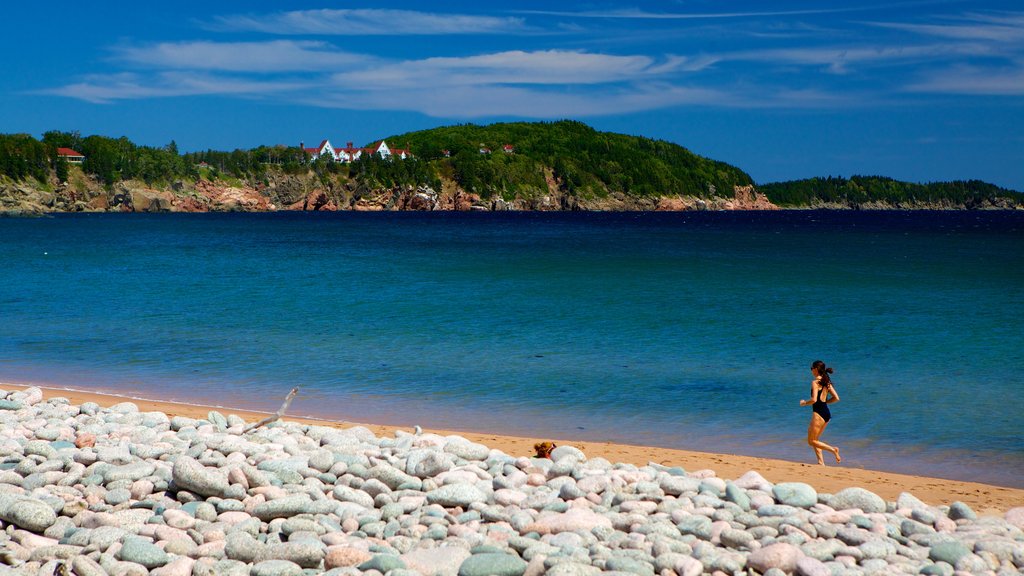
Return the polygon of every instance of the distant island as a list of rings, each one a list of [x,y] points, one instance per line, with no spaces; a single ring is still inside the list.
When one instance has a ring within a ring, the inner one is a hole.
[[[27,134],[0,134],[0,213],[29,215],[52,212],[129,211],[164,212],[315,210],[586,210],[590,211],[769,210],[781,208],[876,209],[1023,209],[1024,194],[977,180],[918,184],[877,176],[828,177],[760,184],[739,168],[695,154],[672,142],[599,131],[576,121],[455,125],[390,136],[364,147],[336,146],[327,138],[316,147],[276,145],[245,150],[180,153],[174,141],[163,147],[140,146],[126,139],[56,131],[46,132],[40,141]]]

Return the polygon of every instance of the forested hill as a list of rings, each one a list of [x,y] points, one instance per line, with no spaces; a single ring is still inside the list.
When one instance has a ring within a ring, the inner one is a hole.
[[[1024,206],[1024,194],[978,180],[943,182],[922,184],[899,181],[891,178],[878,176],[853,176],[849,178],[835,177],[820,177],[759,185],[757,189],[775,204],[784,207],[799,207],[825,205],[845,207],[894,208],[913,208],[925,206],[969,209],[986,207],[1007,208]]]
[[[470,124],[443,127],[391,136],[387,140],[391,146],[409,149],[416,157],[436,165],[442,176],[449,177],[466,190],[486,195],[492,192],[517,195],[546,192],[549,187],[547,177],[552,177],[564,193],[585,198],[601,197],[611,192],[630,196],[653,197],[672,195],[686,195],[699,197],[732,196],[734,187],[754,184],[751,177],[740,169],[725,163],[701,157],[676,144],[664,141],[599,131],[575,120],[548,123],[500,123],[483,126]]]

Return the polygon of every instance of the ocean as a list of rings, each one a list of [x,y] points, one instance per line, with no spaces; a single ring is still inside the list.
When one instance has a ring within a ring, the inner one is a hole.
[[[0,383],[28,383],[243,408],[276,410],[291,386],[302,387],[288,414],[344,420],[672,447],[815,462],[805,439],[810,410],[797,404],[809,395],[811,361],[828,362],[841,399],[823,439],[843,448],[844,465],[1024,487],[1024,353],[1024,212],[927,212],[783,211],[663,213],[446,213],[62,214],[36,219],[0,219]]]

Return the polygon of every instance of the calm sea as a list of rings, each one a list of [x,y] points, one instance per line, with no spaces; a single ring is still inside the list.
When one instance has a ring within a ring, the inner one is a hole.
[[[814,461],[804,440],[811,409],[797,406],[809,393],[809,363],[819,358],[834,366],[840,401],[824,440],[841,445],[846,465],[1024,486],[1024,212],[829,212],[801,211],[772,213],[498,213],[65,215],[36,219],[0,219],[0,382],[31,382],[203,403],[275,410],[291,386],[303,387],[289,414],[349,420],[643,444]]]

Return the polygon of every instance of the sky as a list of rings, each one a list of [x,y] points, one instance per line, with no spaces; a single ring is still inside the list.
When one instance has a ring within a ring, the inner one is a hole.
[[[129,138],[139,144],[162,146],[174,140],[181,151],[245,149],[265,144],[366,143],[388,135],[458,123],[574,119],[603,130],[669,140],[705,156],[737,165],[760,183],[818,176],[880,175],[918,182],[977,178],[1024,192],[1024,5],[1018,0],[858,0],[719,0],[508,2],[293,2],[176,0],[171,2],[20,2],[5,4],[0,30],[0,133],[67,131]]]

